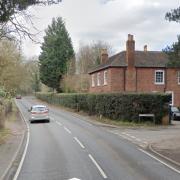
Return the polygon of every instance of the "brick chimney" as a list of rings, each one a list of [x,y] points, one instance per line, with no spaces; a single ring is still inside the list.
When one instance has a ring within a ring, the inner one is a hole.
[[[133,38],[133,35],[128,34],[128,39],[126,43],[126,62],[128,67],[127,68],[125,72],[125,91],[130,92],[136,92],[137,90],[137,85],[136,81],[137,82],[136,76],[135,59],[135,42]]]
[[[147,45],[144,45],[144,52],[147,52]]]
[[[128,35],[128,39],[126,43],[126,62],[129,68],[130,67],[134,67],[135,55],[135,42],[133,38],[133,35],[129,34]]]
[[[107,62],[108,58],[108,54],[107,49],[101,49],[101,64],[105,64]]]

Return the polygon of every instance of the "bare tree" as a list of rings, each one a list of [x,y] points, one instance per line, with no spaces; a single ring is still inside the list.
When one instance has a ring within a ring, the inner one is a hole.
[[[28,13],[26,9],[30,6],[39,4],[44,5],[48,5],[60,3],[63,0],[0,0],[0,39],[7,38],[11,40],[15,38],[14,37],[18,35],[20,40],[23,38],[27,37],[34,41],[35,41],[35,35],[40,32],[37,31],[37,33],[32,33],[30,32],[28,27],[19,19],[23,19],[24,21],[29,23],[37,30],[34,26],[31,20],[31,15],[29,14]]]
[[[83,74],[87,74],[90,69],[100,64],[101,52],[102,49],[106,48],[108,50],[108,54],[112,54],[113,50],[111,46],[107,43],[102,41],[98,41],[88,45],[80,45],[79,52],[78,50],[77,57],[77,67],[78,73]]]

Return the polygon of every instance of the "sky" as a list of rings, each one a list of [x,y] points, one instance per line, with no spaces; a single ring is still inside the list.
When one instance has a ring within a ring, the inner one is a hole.
[[[75,52],[78,52],[79,44],[90,44],[96,41],[104,41],[111,45],[115,53],[125,50],[125,44],[127,39],[127,35],[130,34],[134,35],[136,50],[143,50],[144,45],[147,44],[149,50],[158,50],[160,51],[168,45],[170,45],[177,40],[177,35],[179,34],[180,24],[173,22],[169,22],[165,20],[165,13],[180,6],[179,0],[108,0],[63,0],[59,5],[43,6],[33,6],[28,9],[28,13],[32,15],[33,26],[37,28],[40,33],[36,36],[38,41],[43,42],[44,30],[52,23],[52,18],[61,16],[64,20],[68,31],[72,41]],[[23,42],[22,50],[25,56],[29,58],[33,56],[38,56],[41,51],[40,44],[37,44],[26,38]],[[28,25],[31,32],[36,32],[32,25]]]

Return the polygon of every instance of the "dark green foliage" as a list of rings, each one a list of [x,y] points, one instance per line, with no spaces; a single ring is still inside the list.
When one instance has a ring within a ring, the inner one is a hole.
[[[179,7],[175,9],[170,10],[172,11],[171,12],[167,12],[165,16],[165,19],[169,21],[171,21],[180,22],[180,7]]]
[[[102,94],[75,94],[77,93],[71,94],[49,94],[37,93],[37,97],[52,104],[55,104],[71,108],[77,110],[81,110],[90,114],[91,115],[101,115],[108,118],[115,120],[126,120],[136,122],[138,121],[138,115],[143,113],[151,113],[155,114],[157,124],[161,124],[161,118],[168,114],[168,104],[170,100],[170,95],[162,94],[122,94],[118,93]]]
[[[40,0],[1,0],[0,3],[0,22],[7,22],[13,14],[18,13],[20,11],[25,10],[28,6],[37,4],[41,3],[42,4],[53,4],[61,2],[61,0],[44,0],[46,1]]]
[[[67,64],[70,59],[74,57],[74,51],[72,46],[71,39],[65,27],[65,25],[62,19],[60,17],[56,19],[53,19],[51,26],[48,26],[45,37],[44,38],[44,42],[41,47],[42,51],[41,55],[39,56],[40,72],[40,78],[42,82],[43,83],[48,86],[52,88],[57,90],[57,92],[61,92],[60,86],[60,82],[62,78],[62,77],[67,71]]]
[[[172,44],[171,46],[167,46],[163,51],[169,56],[169,61],[167,65],[167,67],[180,67],[180,36],[178,36],[178,41]]]

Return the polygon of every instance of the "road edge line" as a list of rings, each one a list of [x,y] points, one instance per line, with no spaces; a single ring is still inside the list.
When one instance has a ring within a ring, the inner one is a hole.
[[[166,163],[153,155],[146,151],[140,148],[138,148],[139,150],[140,151],[152,158],[159,162],[170,169],[179,174],[180,174],[180,171],[172,166]]]
[[[148,146],[150,150],[151,151],[161,157],[167,160],[168,161],[169,161],[177,166],[180,166],[180,163],[177,162],[167,157],[166,157],[163,155],[159,153],[155,150],[153,148],[151,144],[148,145],[150,146]]]
[[[17,108],[18,106],[19,111],[21,114],[26,125],[27,129],[27,135],[25,148],[20,162],[15,174],[13,178],[13,180],[17,180],[17,179],[22,168],[23,163],[27,152],[28,144],[29,146],[30,133],[29,126],[26,120],[25,119],[25,118],[20,109],[18,105],[17,104],[16,102]]]
[[[18,154],[19,153],[25,138],[25,132],[23,132],[23,136],[17,150],[14,155],[11,161],[5,171],[0,178],[0,180],[2,180],[6,177],[12,166]],[[21,120],[24,121],[21,115],[20,113]]]

